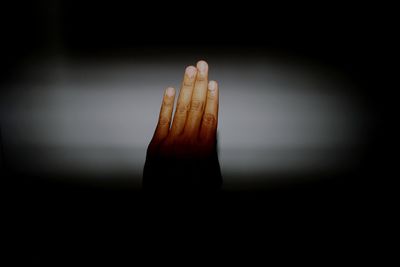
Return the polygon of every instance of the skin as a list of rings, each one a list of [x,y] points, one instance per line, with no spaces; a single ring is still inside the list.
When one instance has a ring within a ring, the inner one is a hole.
[[[216,136],[218,120],[218,113],[219,91],[217,82],[208,80],[208,64],[202,60],[197,63],[196,67],[190,66],[186,68],[174,113],[173,114],[176,91],[173,87],[167,87],[164,93],[157,125],[156,129],[148,149],[149,156],[178,157],[209,157],[215,150]]]

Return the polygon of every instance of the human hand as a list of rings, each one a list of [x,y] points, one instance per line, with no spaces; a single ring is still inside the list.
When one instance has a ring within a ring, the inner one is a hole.
[[[143,181],[144,187],[157,188],[203,188],[219,188],[222,181],[216,149],[216,138],[218,119],[218,113],[219,91],[217,82],[208,80],[208,64],[204,61],[198,61],[197,67],[191,66],[186,68],[173,119],[172,118],[175,96],[175,89],[169,86],[165,91],[162,103],[157,127],[148,148]]]

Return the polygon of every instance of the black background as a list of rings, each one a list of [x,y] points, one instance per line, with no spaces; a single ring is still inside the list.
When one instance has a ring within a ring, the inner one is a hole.
[[[285,222],[284,226],[276,221],[276,226],[295,233],[312,230],[322,229],[348,237],[347,231],[357,234],[357,240],[364,240],[363,230],[368,217],[376,210],[380,184],[387,170],[383,150],[381,120],[384,106],[381,102],[388,90],[382,78],[388,73],[383,60],[389,55],[385,37],[390,30],[390,16],[379,7],[360,4],[293,5],[288,3],[281,6],[267,2],[258,1],[234,2],[200,1],[192,2],[159,2],[73,1],[62,0],[58,1],[15,1],[2,6],[2,73],[1,82],[3,90],[7,90],[7,84],[18,81],[25,62],[61,54],[73,58],[120,58],[126,55],[140,57],[156,57],[166,53],[189,52],[203,50],[209,53],[221,54],[229,52],[283,53],[321,62],[346,73],[357,84],[356,89],[374,117],[375,127],[371,130],[359,167],[342,176],[322,182],[261,192],[225,193],[215,196],[157,196],[120,189],[90,188],[26,180],[14,177],[5,180],[8,186],[4,195],[11,217],[16,218],[12,223],[22,237],[29,237],[29,242],[25,243],[28,251],[48,235],[47,243],[59,242],[71,234],[79,236],[83,232],[89,232],[101,240],[106,230],[117,231],[119,235],[126,235],[129,231],[118,232],[118,220],[135,235],[159,236],[163,232],[204,229],[209,233],[222,231],[239,222],[274,221],[278,218]],[[49,249],[46,245],[40,253],[32,252],[27,255],[39,261],[49,257]],[[258,227],[252,235],[260,235],[263,229],[270,233],[277,230],[257,222]],[[63,252],[58,251],[55,257],[60,263],[69,257]],[[229,233],[235,237],[243,228],[239,227]],[[171,223],[186,218],[183,224]],[[69,242],[75,244],[76,240],[67,238]],[[60,233],[56,238],[52,237],[52,233]],[[304,220],[314,222],[307,225]]]

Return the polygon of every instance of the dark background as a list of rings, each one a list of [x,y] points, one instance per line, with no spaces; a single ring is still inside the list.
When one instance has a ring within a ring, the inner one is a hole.
[[[272,189],[260,192],[226,193],[216,196],[200,196],[189,201],[178,201],[185,196],[143,196],[143,192],[133,192],[128,189],[114,189],[85,187],[13,176],[4,171],[7,188],[4,195],[12,214],[18,214],[17,225],[28,233],[51,228],[47,219],[55,220],[65,227],[68,220],[73,225],[81,227],[73,218],[89,218],[96,221],[102,213],[105,221],[121,219],[141,221],[142,215],[178,218],[182,216],[181,209],[189,212],[201,210],[210,216],[209,211],[226,222],[233,220],[258,219],[278,214],[291,219],[320,217],[332,224],[341,218],[354,219],[363,214],[370,214],[376,202],[381,180],[385,171],[382,144],[381,117],[384,107],[381,101],[386,90],[382,78],[388,66],[383,61],[388,51],[385,42],[390,17],[377,7],[364,4],[324,5],[287,5],[279,7],[263,1],[229,2],[173,2],[124,3],[100,1],[60,1],[16,1],[3,5],[1,9],[2,70],[1,81],[3,90],[7,90],[7,85],[17,81],[26,62],[59,55],[78,59],[120,58],[125,56],[147,58],[185,51],[189,53],[201,50],[211,54],[238,53],[273,53],[289,55],[320,62],[347,74],[356,84],[354,88],[373,115],[374,127],[370,132],[358,166],[344,174],[312,183]],[[361,226],[356,222],[353,229],[361,231]],[[25,221],[32,221],[27,228]],[[152,224],[153,230],[157,228],[157,224]],[[83,226],[90,228],[90,223]]]
[[[294,5],[290,8],[254,1],[243,3],[204,2],[197,4],[175,2],[147,4],[100,1],[59,1],[17,1],[5,5],[2,9],[3,58],[10,70],[17,70],[26,58],[47,56],[53,53],[62,53],[72,57],[92,57],[97,56],[108,57],[131,54],[148,56],[142,50],[160,51],[191,50],[199,47],[220,53],[231,50],[247,50],[282,51],[320,60],[346,70],[361,82],[381,68],[373,65],[385,54],[385,34],[390,32],[391,16],[377,6],[351,4],[341,5]]]
[[[166,3],[130,3],[78,1],[16,1],[5,5],[2,9],[2,70],[2,89],[7,91],[7,85],[20,80],[25,64],[57,56],[75,59],[89,59],[93,60],[131,58],[153,58],[162,57],[167,54],[209,54],[221,55],[233,53],[240,54],[263,55],[267,53],[319,62],[338,70],[352,80],[360,102],[370,109],[374,122],[378,123],[383,107],[380,100],[384,97],[384,81],[380,78],[386,73],[388,65],[384,64],[387,51],[385,40],[386,32],[391,30],[385,23],[390,23],[390,16],[385,14],[379,7],[355,4],[337,5],[298,5],[291,8],[255,2],[237,3],[219,3],[215,2],[189,3],[170,2]],[[376,142],[379,138],[379,127],[374,127],[367,138],[369,146],[365,148],[365,168],[375,166],[377,162],[373,159]]]

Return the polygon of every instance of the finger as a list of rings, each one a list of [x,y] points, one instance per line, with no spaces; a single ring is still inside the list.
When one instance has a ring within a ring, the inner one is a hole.
[[[201,126],[200,133],[200,138],[202,142],[209,144],[213,144],[215,139],[218,121],[219,92],[217,82],[211,80],[208,85],[207,97],[206,104]]]
[[[168,87],[165,91],[162,103],[158,122],[153,138],[152,143],[158,143],[164,139],[168,136],[173,109],[175,96],[175,89],[171,87]]]
[[[194,87],[189,111],[184,130],[184,134],[188,136],[198,135],[197,134],[199,130],[204,109],[207,92],[208,78],[208,64],[204,61],[199,61],[197,64],[198,73],[197,74]]]
[[[181,89],[179,95],[176,110],[175,112],[171,129],[171,137],[173,138],[181,134],[183,131],[187,117],[190,106],[190,102],[192,97],[193,88],[195,83],[195,79],[197,74],[197,70],[194,66],[190,66],[186,68],[183,80]]]

